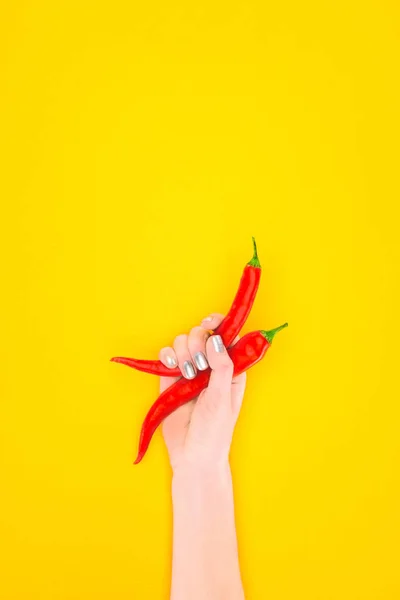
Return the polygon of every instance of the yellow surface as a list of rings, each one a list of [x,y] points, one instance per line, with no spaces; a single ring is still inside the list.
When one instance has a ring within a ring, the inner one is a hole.
[[[7,3],[2,14],[0,118],[1,122],[2,272],[1,317],[1,553],[0,598],[6,600],[167,599],[169,586],[171,529],[170,472],[161,436],[157,434],[142,465],[132,467],[142,418],[158,392],[156,379],[107,362],[115,354],[156,357],[159,349],[211,311],[227,310],[244,264],[251,256],[251,234],[256,236],[263,268],[260,292],[245,331],[276,326],[288,319],[290,327],[278,336],[266,360],[252,371],[232,451],[239,544],[245,586],[250,600],[391,600],[399,597],[398,548],[400,529],[398,342],[399,336],[398,146],[399,142],[399,9],[394,2],[244,2],[206,3],[58,2],[33,0]]]

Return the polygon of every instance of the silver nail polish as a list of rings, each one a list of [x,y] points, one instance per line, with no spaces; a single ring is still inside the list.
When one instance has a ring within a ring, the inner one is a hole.
[[[175,367],[177,366],[177,362],[175,358],[172,356],[167,356],[166,358],[166,362],[169,368],[170,367]]]
[[[208,366],[208,362],[203,352],[199,351],[194,356],[194,360],[197,368],[201,371],[205,370]]]
[[[215,335],[211,337],[214,348],[216,352],[221,353],[223,352],[225,348],[221,337],[220,335]]]
[[[195,371],[192,363],[190,362],[192,361],[185,361],[183,364],[183,369],[185,378],[189,379],[193,379],[195,376]]]

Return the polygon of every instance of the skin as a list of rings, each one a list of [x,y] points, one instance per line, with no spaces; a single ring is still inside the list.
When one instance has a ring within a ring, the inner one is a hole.
[[[246,382],[246,373],[232,379],[233,364],[224,347],[221,353],[215,350],[209,330],[217,328],[224,316],[214,313],[198,327],[194,327],[189,334],[177,336],[172,347],[163,348],[160,352],[160,360],[168,366],[167,357],[175,358],[184,375],[183,363],[190,359],[195,366],[194,357],[196,352],[203,351],[212,370],[209,385],[197,399],[181,407],[163,422],[163,434],[173,471],[172,488],[173,510],[173,547],[171,600],[244,600],[244,595],[240,573],[234,515],[234,506],[229,454],[233,431],[241,408]],[[160,377],[160,389],[165,391],[176,379]]]

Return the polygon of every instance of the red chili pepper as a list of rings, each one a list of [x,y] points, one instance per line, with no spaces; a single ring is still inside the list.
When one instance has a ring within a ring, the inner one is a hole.
[[[213,333],[219,334],[222,338],[226,347],[229,347],[244,325],[251,310],[258,288],[261,275],[261,266],[258,258],[255,238],[253,237],[253,242],[254,252],[253,257],[245,267],[240,282],[238,290],[228,313],[220,324]]]
[[[251,310],[258,288],[261,275],[261,266],[258,257],[256,243],[253,236],[253,241],[254,253],[252,258],[247,264],[244,269],[237,292],[230,309],[227,315],[214,331],[221,336],[226,347],[229,347],[242,328]],[[181,372],[178,366],[172,369],[167,367],[160,360],[145,360],[132,358],[118,357],[113,357],[111,361],[123,364],[141,371],[161,376],[181,377]]]
[[[179,367],[173,368],[169,368],[163,364],[160,360],[151,360],[139,359],[123,357],[115,357],[111,358],[112,362],[120,363],[140,371],[160,376],[182,377],[181,371]]]
[[[189,380],[182,378],[164,391],[152,406],[146,416],[142,426],[140,437],[138,454],[134,464],[139,464],[147,450],[153,435],[162,421],[179,407],[197,397],[208,384],[212,370],[208,369],[198,373],[196,378]],[[243,372],[261,360],[270,346],[276,333],[288,325],[286,324],[269,331],[262,330],[249,333],[242,338],[232,347],[228,351],[234,365],[234,376]]]

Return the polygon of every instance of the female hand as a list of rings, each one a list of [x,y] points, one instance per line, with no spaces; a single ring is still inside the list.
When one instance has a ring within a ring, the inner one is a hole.
[[[245,373],[233,378],[233,364],[219,335],[210,335],[209,329],[215,329],[222,321],[223,315],[214,313],[199,326],[193,328],[188,335],[184,334],[176,336],[173,347],[163,348],[160,352],[160,359],[166,366],[173,367],[178,364],[184,377],[190,379],[195,377],[198,370],[203,370],[210,367],[212,371],[208,387],[194,400],[182,406],[164,420],[163,427],[163,435],[169,454],[171,465],[175,472],[187,467],[194,467],[206,470],[212,467],[227,465],[234,427],[239,414],[245,389],[246,377]],[[175,382],[176,378],[160,377],[160,390],[163,391]]]

